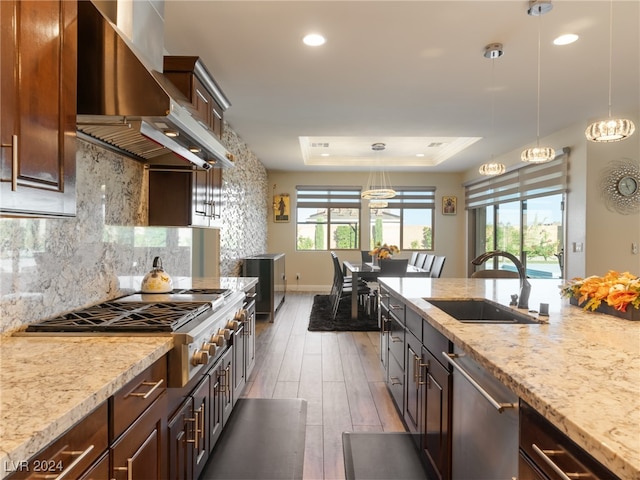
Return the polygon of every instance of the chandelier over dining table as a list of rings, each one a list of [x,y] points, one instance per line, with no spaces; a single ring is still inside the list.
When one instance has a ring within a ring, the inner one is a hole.
[[[395,197],[396,193],[393,189],[386,173],[382,165],[381,164],[379,170],[372,167],[365,189],[361,194],[361,198],[376,201],[387,199]],[[381,142],[375,142],[371,147],[374,152],[382,152],[387,146]],[[378,154],[376,156],[376,163],[380,163]]]

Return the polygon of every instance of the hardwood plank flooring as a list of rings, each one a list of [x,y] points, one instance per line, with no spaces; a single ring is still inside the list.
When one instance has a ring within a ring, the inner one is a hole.
[[[377,332],[309,332],[307,329],[314,293],[289,293],[273,324],[259,318],[256,328],[256,365],[242,396],[250,398],[304,398],[308,401],[304,470],[304,479],[314,480],[319,479],[335,480],[344,479],[342,444],[342,433],[346,431],[363,432],[403,432],[405,429],[384,382],[379,356],[379,336]]]

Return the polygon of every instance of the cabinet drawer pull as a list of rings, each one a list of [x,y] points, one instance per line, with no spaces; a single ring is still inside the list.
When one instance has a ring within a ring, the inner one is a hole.
[[[57,475],[44,475],[40,478],[48,479],[61,480],[65,479],[70,472],[94,449],[94,445],[90,445],[86,450],[82,451],[63,451],[62,454],[73,456],[77,456],[77,458],[72,462]]]
[[[18,135],[11,135],[11,144],[2,144],[1,147],[6,148],[12,148],[12,160],[11,187],[11,191],[16,191],[17,187],[18,165],[19,165],[18,158]]]
[[[133,469],[132,467],[133,459],[128,457],[127,461],[127,465],[123,467],[114,467],[113,470],[116,471],[126,471],[127,473],[127,480],[133,480],[132,473]]]
[[[423,381],[422,370],[425,367],[428,373],[430,366],[430,361],[427,361],[427,363],[421,363],[419,358],[418,360],[418,373],[419,371],[418,380],[418,385],[427,385],[430,389],[428,381],[429,378],[428,375],[426,376],[427,382]]]
[[[402,304],[399,305],[395,304],[389,304],[389,308],[393,310],[397,310],[403,308],[404,305]]]
[[[153,386],[150,390],[145,393],[131,393],[127,394],[127,396],[131,396],[140,397],[144,399],[146,399],[158,388],[159,388],[162,383],[163,383],[164,379],[161,379],[157,382],[150,382],[144,381],[138,386],[142,385],[147,386]]]
[[[454,359],[460,356],[457,354],[450,354],[445,352],[441,352],[446,361],[457,370],[463,377],[467,379],[472,386],[501,414],[506,408],[516,408],[517,404],[515,403],[501,403],[497,401],[476,382],[463,368],[456,363]]]
[[[570,473],[568,474],[561,470],[551,459],[549,456],[550,454],[551,456],[566,453],[562,450],[543,450],[539,448],[536,444],[532,444],[532,448],[541,458],[554,472],[560,476],[562,480],[571,480],[571,478],[578,478],[586,474],[577,474]]]
[[[402,341],[404,340],[399,337],[395,336],[391,336],[391,339],[393,343],[397,343],[404,342]]]
[[[390,377],[391,383],[393,385],[402,385],[402,383],[398,377]]]

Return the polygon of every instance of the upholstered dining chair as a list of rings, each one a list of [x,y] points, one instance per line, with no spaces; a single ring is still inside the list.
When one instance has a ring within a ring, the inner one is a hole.
[[[401,277],[406,276],[407,271],[408,259],[382,259],[379,261],[380,271],[379,275],[382,277],[385,276],[392,276]]]
[[[519,278],[519,274],[517,272],[513,271],[497,269],[485,269],[483,270],[479,270],[472,273],[471,278]]]
[[[425,271],[430,272],[431,270],[436,256],[432,254],[427,254],[424,263],[420,267],[424,269]]]
[[[427,255],[426,253],[419,253],[417,257],[415,265],[416,267],[423,268],[424,263]]]
[[[446,258],[446,256],[440,256],[436,255],[433,261],[433,264],[430,271],[430,277],[433,278],[439,278],[441,275],[444,265]]]
[[[416,265],[418,254],[420,252],[414,251],[411,256],[408,263],[413,266],[418,266]]]
[[[372,261],[372,256],[369,252],[369,250],[361,250],[361,260],[362,264],[367,263],[371,263]]]

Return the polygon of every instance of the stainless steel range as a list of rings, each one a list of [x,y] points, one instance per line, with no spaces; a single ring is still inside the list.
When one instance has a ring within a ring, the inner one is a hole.
[[[23,334],[48,336],[67,335],[81,335],[92,336],[99,335],[130,336],[169,335],[173,337],[174,345],[169,354],[169,387],[183,387],[203,369],[217,360],[231,344],[233,333],[246,316],[243,311],[244,293],[220,289],[180,289],[164,294],[134,294],[108,301],[29,325]]]

